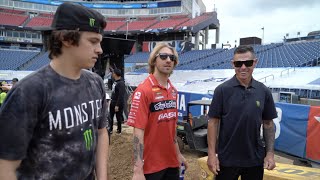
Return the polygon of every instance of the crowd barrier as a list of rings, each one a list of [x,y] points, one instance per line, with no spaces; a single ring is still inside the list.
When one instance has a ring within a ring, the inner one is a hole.
[[[309,160],[316,163],[320,163],[320,145],[319,141],[320,133],[320,106],[314,106],[297,104],[281,103],[276,103],[276,109],[279,116],[273,120],[275,125],[276,135],[275,146],[275,150],[276,150],[298,157]],[[178,92],[178,102],[179,120],[182,120],[182,117],[186,115],[187,102],[194,100],[205,99],[212,99],[212,95],[206,94],[201,94],[182,92]],[[202,107],[197,106],[196,109],[192,109],[191,111],[194,116],[197,116],[204,112]]]
[[[320,163],[320,145],[319,141],[320,133],[320,106],[314,106],[293,104],[283,103],[276,103],[276,109],[279,117],[273,120],[276,128],[276,134],[275,149],[301,158]]]

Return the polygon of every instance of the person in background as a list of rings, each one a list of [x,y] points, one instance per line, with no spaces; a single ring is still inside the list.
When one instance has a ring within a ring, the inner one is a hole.
[[[18,78],[13,78],[12,81],[12,86],[15,86],[18,81],[19,81]]]
[[[7,89],[2,87],[2,82],[0,85],[0,106],[1,106],[5,99],[7,94]]]
[[[108,93],[106,93],[106,108],[109,112],[110,101],[111,99]]]
[[[118,69],[114,69],[112,75],[112,76],[114,79],[115,80],[112,86],[112,90],[110,108],[110,121],[109,119],[110,134],[112,134],[113,130],[113,122],[114,116],[116,113],[117,125],[117,134],[121,134],[122,128],[122,124],[124,120],[123,114],[125,99],[124,101],[125,88],[125,84],[122,78],[121,72],[122,71]]]
[[[177,142],[176,127],[178,118],[177,101],[178,92],[169,79],[169,77],[178,63],[178,55],[175,49],[164,43],[159,43],[150,54],[148,62],[149,66],[149,76],[137,87],[132,96],[132,102],[127,123],[130,126],[134,127],[133,135],[134,151],[134,155],[133,180],[139,180],[143,179],[152,180],[179,180],[179,168],[182,163],[184,163],[187,169],[187,162],[181,153]]]
[[[263,84],[253,79],[252,74],[257,62],[253,48],[250,46],[240,46],[235,49],[232,64],[235,71],[235,76],[229,80],[219,85],[214,92],[214,98],[211,103],[209,111],[208,134],[208,159],[207,161],[208,167],[216,176],[216,180],[237,179],[240,175],[242,180],[263,180],[264,169],[271,170],[275,168],[274,151],[275,132],[274,128],[273,119],[277,117],[275,106],[270,90]],[[263,128],[263,140],[260,136],[261,124]],[[217,139],[218,135],[218,146],[216,149]]]
[[[50,35],[48,42],[49,57],[51,60],[49,64],[24,78],[10,90],[0,110],[0,179],[43,179],[76,180],[80,179],[91,180],[97,179],[102,180],[107,180],[108,134],[106,128],[108,124],[106,116],[106,98],[103,80],[100,76],[87,70],[93,67],[102,51],[101,44],[103,31],[106,25],[105,17],[96,11],[75,3],[64,2],[57,9],[52,22]]]
[[[12,83],[2,82],[2,89],[6,91],[6,92],[10,90],[18,81],[18,79],[17,78],[13,78],[11,82]]]
[[[111,98],[110,97],[108,93],[106,93],[106,103],[105,101],[106,105],[105,107],[106,109],[106,116],[108,123],[110,120],[110,116],[109,118],[110,114],[109,111]],[[107,129],[109,137],[109,144],[110,142],[110,127],[108,124]]]

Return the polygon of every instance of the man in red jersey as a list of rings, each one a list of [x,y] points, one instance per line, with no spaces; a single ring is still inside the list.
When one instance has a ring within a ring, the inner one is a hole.
[[[134,127],[134,171],[133,180],[179,180],[179,167],[182,162],[187,166],[186,160],[180,152],[176,138],[176,124],[178,119],[177,102],[177,91],[170,82],[169,77],[172,73],[174,68],[178,63],[178,55],[175,49],[164,43],[159,43],[153,50],[150,55],[148,62],[150,75],[138,86],[133,95],[131,107],[127,123],[129,125]]]

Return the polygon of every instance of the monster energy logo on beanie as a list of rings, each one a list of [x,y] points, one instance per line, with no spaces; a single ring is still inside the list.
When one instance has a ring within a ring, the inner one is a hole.
[[[91,18],[89,18],[89,23],[90,27],[93,27],[95,24],[95,19]]]
[[[83,134],[85,142],[86,148],[88,151],[91,150],[92,142],[92,131],[93,130],[90,129],[86,130]]]
[[[47,31],[54,30],[73,30],[93,32],[99,33],[103,33],[103,31],[106,26],[106,22],[105,18],[102,14],[95,10],[84,6],[77,3],[65,2],[60,5],[59,6],[56,11],[52,22],[51,27],[43,27],[40,29],[36,27],[33,27],[33,29],[38,30],[44,31],[47,30]]]

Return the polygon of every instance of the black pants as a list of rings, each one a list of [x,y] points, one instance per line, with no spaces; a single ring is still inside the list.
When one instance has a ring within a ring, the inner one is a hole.
[[[264,169],[263,166],[245,167],[225,167],[220,165],[220,171],[218,171],[218,174],[215,179],[218,180],[238,180],[238,177],[241,176],[241,180],[263,180]]]
[[[113,124],[114,114],[116,114],[117,124],[117,132],[120,133],[121,133],[122,127],[122,122],[124,121],[123,114],[123,106],[119,106],[119,111],[117,112],[115,112],[115,108],[116,102],[112,102],[111,100],[110,109],[110,114],[109,125],[110,129],[109,129],[111,133],[113,130]]]
[[[146,180],[179,180],[179,168],[166,168],[168,169],[161,170],[161,171],[149,174],[145,174],[145,176]]]

